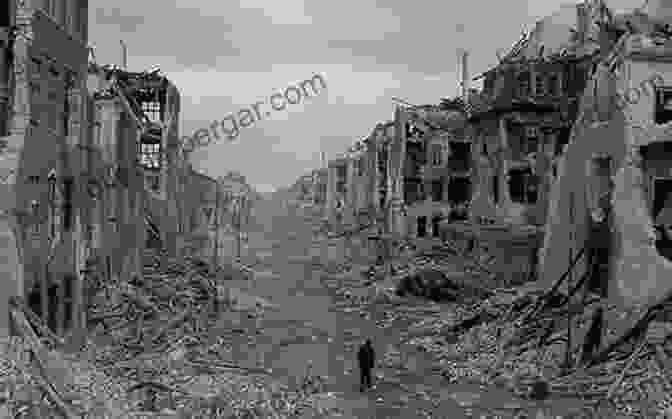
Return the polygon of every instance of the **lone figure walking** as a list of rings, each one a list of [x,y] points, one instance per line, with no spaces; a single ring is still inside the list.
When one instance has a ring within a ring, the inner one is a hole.
[[[371,379],[372,370],[375,364],[375,353],[370,339],[366,339],[366,341],[360,348],[358,352],[358,359],[360,371],[360,391],[362,392],[372,387],[372,377]]]

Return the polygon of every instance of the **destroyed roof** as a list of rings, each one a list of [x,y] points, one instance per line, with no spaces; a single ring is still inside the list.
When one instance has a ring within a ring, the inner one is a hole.
[[[216,179],[203,173],[198,171],[192,167],[190,169],[190,173],[193,175],[209,182],[216,182]]]
[[[404,110],[413,122],[427,125],[427,129],[439,131],[451,132],[455,135],[463,135],[463,131],[466,125],[467,117],[463,100],[460,98],[445,99],[444,97],[439,105],[425,105],[408,107]]]
[[[501,59],[497,65],[474,78],[478,79],[489,73],[497,70],[502,64],[518,62],[532,62],[566,60],[594,54],[599,48],[599,39],[595,36],[597,27],[601,21],[607,21],[611,20],[612,13],[601,0],[596,0],[578,4],[563,4],[554,13],[539,20],[533,29],[524,33],[521,37]],[[577,37],[579,22],[579,8],[586,6],[586,13],[592,18],[585,43],[580,43]]]

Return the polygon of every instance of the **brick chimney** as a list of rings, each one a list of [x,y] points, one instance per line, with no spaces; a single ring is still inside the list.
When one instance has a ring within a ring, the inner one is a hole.
[[[468,51],[464,50],[461,56],[461,68],[462,74],[461,79],[462,97],[465,102],[468,101],[469,89],[470,85],[469,84],[468,59]]]

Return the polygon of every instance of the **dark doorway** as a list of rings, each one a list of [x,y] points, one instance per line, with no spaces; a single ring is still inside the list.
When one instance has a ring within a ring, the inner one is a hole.
[[[442,216],[436,215],[432,218],[432,222],[433,236],[434,238],[440,237],[440,230],[439,232],[441,217]]]
[[[418,237],[425,237],[427,232],[426,230],[427,228],[427,217],[425,216],[421,216],[417,218],[417,233]]]

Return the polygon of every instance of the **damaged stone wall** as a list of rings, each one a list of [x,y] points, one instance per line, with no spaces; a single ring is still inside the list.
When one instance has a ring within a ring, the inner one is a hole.
[[[473,134],[476,138],[472,151],[475,163],[473,181],[474,191],[470,205],[470,215],[475,222],[483,218],[494,219],[497,213],[497,209],[493,194],[493,182],[498,181],[494,178],[498,173],[498,165],[494,153],[496,148],[492,134],[487,131],[487,124],[483,130]]]
[[[588,239],[590,214],[594,201],[590,199],[589,185],[593,183],[588,164],[593,157],[600,155],[610,156],[618,167],[625,153],[625,144],[624,117],[622,112],[614,112],[610,121],[606,123],[592,123],[596,116],[595,105],[599,100],[611,100],[606,92],[596,92],[595,86],[614,76],[605,68],[599,68],[589,83],[583,97],[579,117],[572,130],[569,142],[558,159],[556,180],[551,187],[550,198],[544,243],[540,251],[540,279],[549,287],[569,268],[571,259],[581,251]],[[573,271],[573,279],[578,279],[587,270],[586,257],[582,257]]]
[[[648,62],[621,60],[612,71],[601,65],[586,89],[582,104],[582,111],[558,165],[558,177],[553,187],[545,242],[540,256],[542,279],[550,284],[568,267],[568,248],[580,249],[589,227],[584,222],[570,222],[568,209],[571,195],[588,197],[589,189],[584,186],[594,183],[586,164],[595,156],[611,156],[616,169],[612,202],[614,229],[612,233],[613,240],[612,269],[609,286],[609,298],[627,307],[647,304],[661,297],[672,288],[669,279],[672,275],[672,264],[659,254],[655,248],[653,224],[649,211],[646,179],[640,147],[651,142],[669,139],[672,129],[653,124],[653,95],[640,94],[639,101],[623,108],[615,105],[614,97],[629,88],[640,85],[652,75],[652,67],[661,70],[662,63],[649,66]],[[592,211],[596,199],[574,199],[576,214]],[[612,107],[610,120],[606,122],[593,122],[605,113],[600,110],[605,103]],[[611,92],[599,91],[598,86],[616,86]],[[667,63],[667,72],[672,75],[672,67]],[[576,270],[582,273],[585,265]],[[610,78],[618,83],[609,83]]]

